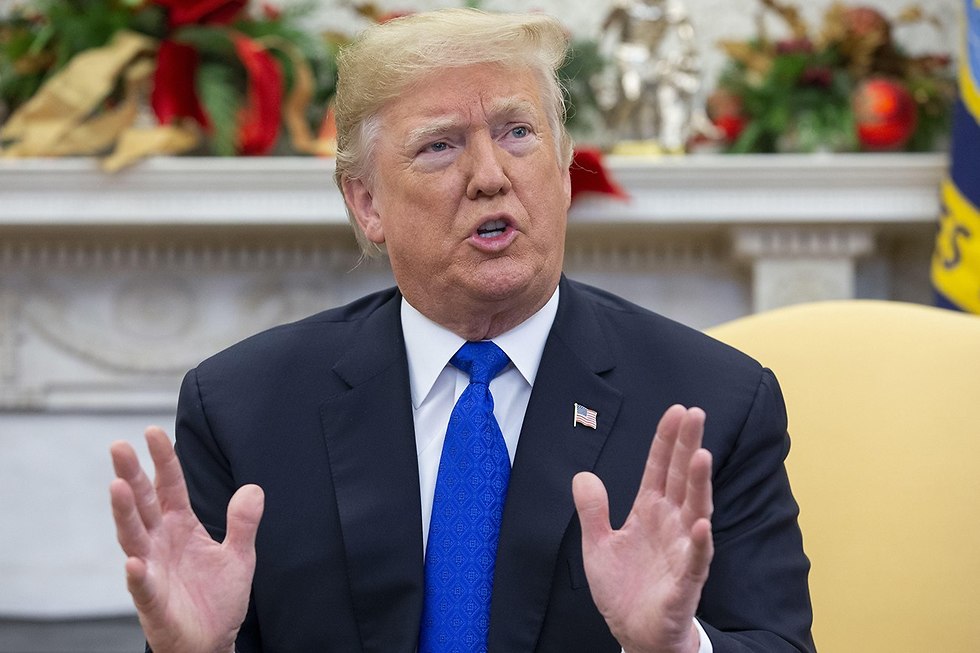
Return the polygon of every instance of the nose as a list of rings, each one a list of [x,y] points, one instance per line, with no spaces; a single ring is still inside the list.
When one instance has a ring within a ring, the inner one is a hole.
[[[466,155],[469,163],[469,173],[466,192],[468,199],[475,200],[482,196],[487,197],[509,192],[512,186],[505,167],[508,154],[487,134],[480,134],[469,141]]]

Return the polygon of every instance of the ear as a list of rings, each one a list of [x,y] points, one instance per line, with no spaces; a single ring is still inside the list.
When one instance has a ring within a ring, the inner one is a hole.
[[[380,245],[385,241],[380,213],[376,210],[373,195],[362,179],[343,178],[342,182],[344,197],[354,216],[355,220],[367,239],[371,242]]]
[[[571,203],[571,191],[570,168],[571,162],[570,165],[565,167],[562,172],[562,183],[564,195],[566,199],[565,206],[566,211],[570,209]]]

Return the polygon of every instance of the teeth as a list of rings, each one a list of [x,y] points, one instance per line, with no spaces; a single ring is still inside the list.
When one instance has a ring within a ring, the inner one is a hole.
[[[507,223],[503,220],[498,219],[498,220],[489,221],[481,225],[477,230],[478,235],[489,238],[506,229]]]

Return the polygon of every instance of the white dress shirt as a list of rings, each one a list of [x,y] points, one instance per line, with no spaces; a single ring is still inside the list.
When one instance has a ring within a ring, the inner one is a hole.
[[[421,503],[423,547],[426,547],[438,468],[450,414],[456,402],[469,383],[469,375],[451,365],[449,361],[466,340],[424,316],[403,297],[401,305],[401,319],[407,355],[418,459]],[[542,308],[518,326],[494,338],[493,342],[509,357],[510,362],[488,385],[494,402],[494,415],[500,427],[512,464],[514,458],[529,399],[547,339],[557,313],[559,294],[558,288]],[[711,644],[699,623],[694,619],[702,643],[698,653],[712,653]]]
[[[438,468],[450,414],[456,402],[469,383],[469,375],[448,363],[464,342],[464,339],[425,317],[403,298],[401,306],[401,316],[406,345],[417,447],[422,505],[422,523],[423,545],[426,546]],[[557,289],[551,299],[536,313],[517,327],[492,340],[512,361],[491,381],[489,388],[494,401],[494,413],[504,438],[511,461],[513,461],[530,394],[547,338],[557,311],[558,295]]]

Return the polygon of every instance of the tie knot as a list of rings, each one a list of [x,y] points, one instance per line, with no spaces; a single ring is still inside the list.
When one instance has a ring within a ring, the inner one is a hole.
[[[509,362],[508,356],[495,344],[491,341],[465,342],[450,361],[452,365],[469,374],[471,383],[481,383],[487,385]]]

